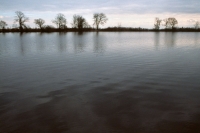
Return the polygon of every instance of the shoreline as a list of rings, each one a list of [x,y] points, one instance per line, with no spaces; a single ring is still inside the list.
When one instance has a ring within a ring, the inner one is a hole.
[[[18,29],[8,29],[0,30],[0,33],[21,33],[38,32],[42,33],[59,32],[200,32],[200,29],[172,29],[174,30],[170,29],[163,29],[159,30],[149,29],[127,29],[111,28],[107,29],[109,28],[105,29],[101,29],[97,31],[98,30],[92,29],[85,29],[81,30],[75,29],[41,29],[43,30],[39,29],[26,29],[21,31]]]

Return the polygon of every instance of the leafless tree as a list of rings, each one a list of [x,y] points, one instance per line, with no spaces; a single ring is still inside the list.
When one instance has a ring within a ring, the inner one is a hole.
[[[107,22],[108,19],[104,13],[95,13],[93,16],[94,24],[92,25],[95,25],[97,30],[99,29],[99,26],[100,24],[103,25]]]
[[[89,28],[90,27],[88,23],[86,22],[85,18],[81,17],[83,16],[78,15],[74,15],[73,18],[72,24],[71,22],[73,28],[78,28],[80,30],[84,28]]]
[[[67,28],[66,27],[67,21],[64,15],[65,14],[60,13],[58,14],[57,15],[54,20],[51,21],[56,24],[59,29]]]
[[[6,29],[4,28],[8,25],[7,24],[6,22],[1,20],[0,23],[0,29]]]
[[[39,18],[40,19],[35,19],[34,22],[40,29],[42,29],[45,22],[43,19]]]
[[[199,29],[200,25],[200,22],[198,21],[196,21],[194,25],[195,30],[196,29]]]
[[[118,23],[117,27],[120,28],[121,28],[121,23]]]
[[[178,23],[179,22],[175,19],[177,18],[168,18],[169,24],[173,30],[174,28]]]
[[[15,21],[15,22],[19,23],[19,27],[21,31],[23,28],[26,28],[25,22],[26,22],[30,19],[24,15],[25,14],[20,11],[16,11],[15,14],[16,12]]]
[[[163,20],[163,27],[164,25],[166,29],[167,28],[169,27],[169,23],[168,18],[167,18]]]
[[[172,18],[174,17],[171,18],[167,18],[163,20],[164,24],[164,25],[166,28],[170,28],[174,29],[174,27],[178,24],[178,20],[177,22],[176,18]]]
[[[160,25],[162,21],[162,20],[156,17],[155,20],[154,27],[157,31],[158,30],[160,29]]]

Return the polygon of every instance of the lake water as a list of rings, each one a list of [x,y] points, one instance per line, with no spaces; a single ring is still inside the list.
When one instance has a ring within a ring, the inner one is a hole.
[[[0,133],[11,132],[52,133],[50,132],[63,133],[87,133],[91,132],[100,133],[109,133],[113,132],[118,133],[126,132],[135,133],[161,133],[178,132],[182,133],[191,132],[200,132],[200,33],[162,32],[158,33],[154,32],[98,32],[75,33],[12,33],[0,34]]]

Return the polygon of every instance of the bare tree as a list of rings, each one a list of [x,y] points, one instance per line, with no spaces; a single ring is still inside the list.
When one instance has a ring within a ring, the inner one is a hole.
[[[73,19],[71,24],[72,26],[72,28],[77,28],[77,15],[75,15],[77,14],[73,15]]]
[[[195,30],[196,29],[199,29],[200,25],[200,22],[198,21],[196,21],[194,25]]]
[[[51,21],[56,24],[59,29],[66,28],[67,21],[64,15],[65,14],[60,13],[58,14],[57,14],[56,18],[53,20]]]
[[[4,28],[8,25],[7,24],[6,22],[1,20],[0,23],[0,29],[6,29]]]
[[[169,23],[168,18],[167,18],[163,20],[163,27],[164,25],[166,29],[167,28],[169,27]]]
[[[178,21],[175,19],[177,18],[168,18],[169,24],[173,30],[175,26],[176,25],[178,24]]]
[[[80,30],[84,28],[89,28],[90,27],[88,23],[86,22],[85,18],[81,17],[83,16],[78,15],[74,15],[73,18],[73,22],[71,23],[73,28],[78,28]]]
[[[120,28],[121,28],[121,23],[118,23],[117,27]]]
[[[35,19],[34,22],[40,29],[42,29],[45,22],[43,19],[39,18],[40,19]]]
[[[95,25],[97,30],[99,29],[99,25],[102,24],[100,25],[104,25],[107,21],[108,20],[105,14],[103,13],[95,13],[93,16],[94,24],[92,25]]]
[[[16,16],[15,21],[16,22],[20,23],[19,24],[20,31],[21,30],[23,30],[21,29],[26,28],[25,22],[26,22],[30,19],[24,15],[25,14],[20,11],[17,11],[15,12],[16,14],[15,18]]]
[[[158,30],[160,29],[160,25],[162,21],[162,20],[156,17],[155,20],[154,27],[157,31]]]
[[[164,22],[164,26],[166,26],[166,28],[170,28],[174,29],[175,25],[179,24],[177,23],[179,22],[175,19],[177,18],[172,18],[174,17],[170,18],[167,18],[163,20]]]

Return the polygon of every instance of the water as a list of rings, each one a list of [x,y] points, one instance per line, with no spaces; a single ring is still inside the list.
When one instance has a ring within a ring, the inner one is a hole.
[[[0,132],[42,132],[68,132],[97,132],[101,133],[120,132],[154,133],[182,132],[200,132],[200,33],[163,32],[159,33],[149,32],[90,32],[86,33],[12,33],[0,34]]]

